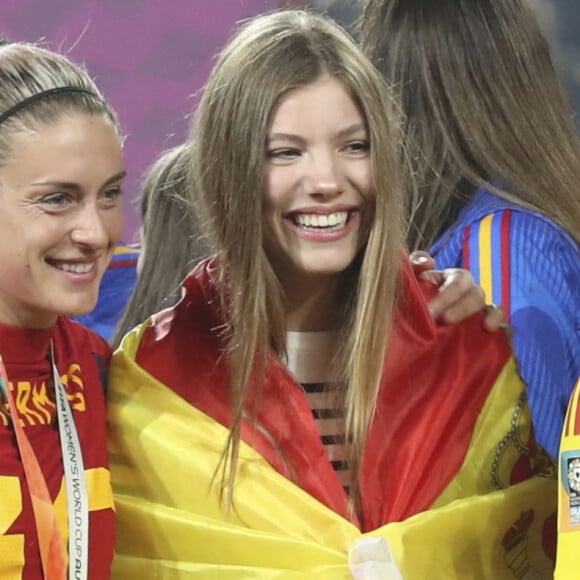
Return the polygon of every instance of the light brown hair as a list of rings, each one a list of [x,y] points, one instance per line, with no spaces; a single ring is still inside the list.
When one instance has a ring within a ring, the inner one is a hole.
[[[340,377],[345,386],[344,403],[347,415],[347,431],[353,438],[350,466],[353,476],[352,497],[358,493],[356,480],[368,427],[375,409],[387,339],[391,325],[402,236],[400,190],[397,158],[400,145],[393,102],[382,78],[344,31],[325,18],[301,11],[284,11],[258,17],[243,26],[221,54],[209,80],[195,116],[192,132],[192,164],[195,180],[192,190],[211,244],[216,247],[223,272],[222,300],[229,336],[230,391],[233,410],[233,421],[225,457],[222,484],[227,478],[228,502],[231,506],[240,437],[240,427],[250,382],[259,382],[270,348],[284,358],[286,339],[284,295],[263,248],[264,169],[268,128],[273,110],[282,95],[329,75],[343,83],[363,113],[368,126],[375,193],[375,217],[366,246],[343,277],[349,304],[344,325]]]

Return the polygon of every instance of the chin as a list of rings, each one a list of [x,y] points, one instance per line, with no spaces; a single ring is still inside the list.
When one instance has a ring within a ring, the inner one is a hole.
[[[329,261],[331,260],[322,263],[310,264],[303,264],[301,269],[306,274],[312,276],[330,276],[337,275],[345,271],[351,264],[353,260],[348,261],[346,260]]]
[[[65,308],[59,309],[58,313],[60,316],[71,317],[75,317],[87,315],[93,311],[97,304],[97,299],[93,299],[89,300],[79,301],[72,304],[70,302]]]

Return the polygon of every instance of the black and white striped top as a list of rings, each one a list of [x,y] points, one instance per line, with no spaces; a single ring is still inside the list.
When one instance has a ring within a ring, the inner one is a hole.
[[[347,460],[348,447],[345,440],[345,417],[344,410],[338,408],[335,402],[332,389],[332,385],[328,380],[331,375],[331,367],[334,350],[336,343],[336,334],[332,332],[288,332],[287,337],[288,367],[290,371],[303,388],[308,398],[310,405],[320,436],[332,465],[346,491],[348,492],[351,480]]]

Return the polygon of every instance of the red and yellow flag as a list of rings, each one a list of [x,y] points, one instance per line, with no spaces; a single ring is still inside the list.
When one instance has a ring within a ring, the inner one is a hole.
[[[201,267],[186,284],[186,300],[128,335],[114,358],[110,376],[109,409],[112,472],[118,517],[118,538],[114,578],[292,578],[494,579],[548,578],[552,576],[556,481],[546,456],[534,444],[524,389],[513,360],[499,338],[483,334],[480,321],[435,331],[427,312],[402,313],[396,324],[375,419],[369,432],[361,473],[364,526],[349,521],[346,498],[322,446],[304,394],[275,360],[260,394],[259,430],[244,426],[232,513],[225,514],[213,476],[228,438],[228,400],[218,341],[209,340],[209,328],[219,332]],[[410,284],[406,295],[411,303],[416,288]]]

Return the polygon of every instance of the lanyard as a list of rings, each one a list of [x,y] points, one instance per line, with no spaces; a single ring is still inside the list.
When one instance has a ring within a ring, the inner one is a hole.
[[[68,576],[69,580],[86,580],[88,576],[88,526],[89,520],[88,497],[81,446],[72,411],[55,363],[53,345],[51,341],[50,350],[50,358],[55,392],[67,501],[69,536],[69,563]],[[67,579],[66,552],[63,539],[58,527],[55,511],[41,467],[24,430],[19,420],[13,393],[8,387],[9,382],[4,363],[0,355],[0,387],[9,404],[10,412],[25,475],[29,489],[37,532],[43,572],[45,580],[63,580]]]
[[[89,524],[88,492],[86,482],[82,450],[71,407],[55,363],[53,342],[50,347],[53,376],[57,401],[58,420],[67,496],[69,535],[69,579],[74,580],[86,580],[88,576]]]

